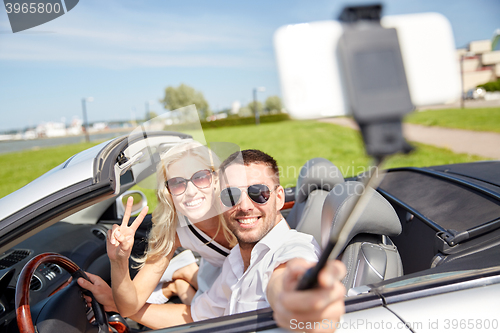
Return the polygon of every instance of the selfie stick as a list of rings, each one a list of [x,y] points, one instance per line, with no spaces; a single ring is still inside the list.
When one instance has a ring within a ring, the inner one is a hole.
[[[370,6],[354,6],[344,8],[339,18],[343,25],[344,32],[340,40],[338,51],[341,55],[344,80],[351,111],[360,128],[367,153],[375,159],[375,171],[371,173],[365,185],[376,189],[380,184],[383,178],[383,174],[377,175],[386,157],[398,152],[408,153],[413,149],[404,139],[402,131],[402,119],[404,115],[412,111],[414,107],[411,100],[396,30],[383,28],[380,24],[382,5],[372,5]],[[357,198],[354,207],[337,235],[331,235],[327,245],[322,253],[316,266],[308,270],[299,282],[297,290],[304,290],[316,287],[318,275],[329,259],[336,259],[344,249],[338,244],[345,244],[349,235],[371,198],[370,194],[365,190],[362,195]]]

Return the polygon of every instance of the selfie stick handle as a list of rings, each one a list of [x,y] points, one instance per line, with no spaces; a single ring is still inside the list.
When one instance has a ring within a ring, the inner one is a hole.
[[[297,290],[303,290],[312,289],[318,286],[318,275],[320,271],[326,264],[328,260],[330,254],[333,249],[335,244],[329,241],[326,248],[322,253],[317,264],[313,267],[307,270],[298,284]]]
[[[298,285],[299,291],[317,286],[317,276],[330,258],[335,259],[339,256],[350,234],[370,200],[372,192],[367,191],[366,187],[370,187],[376,190],[384,177],[378,173],[386,156],[399,152],[408,153],[413,149],[404,139],[402,128],[402,117],[414,109],[409,90],[397,33],[394,28],[385,28],[380,24],[382,5],[377,5],[351,6],[344,8],[339,18],[343,25],[344,32],[339,40],[339,49],[345,76],[345,84],[351,111],[360,128],[367,154],[375,158],[376,172],[371,172],[370,176],[363,193],[355,198],[354,206],[346,221],[339,226],[341,231],[332,235],[316,266],[307,271]],[[371,60],[367,63],[377,67],[376,71],[370,70],[368,75],[358,68],[365,68],[367,64],[366,59]],[[393,60],[387,63],[385,54],[390,54]],[[388,74],[380,78],[376,74],[380,72]],[[400,82],[395,88],[393,82]]]
[[[297,290],[305,290],[317,287],[318,283],[318,275],[321,270],[326,264],[329,258],[336,259],[343,249],[335,245],[339,243],[345,244],[346,240],[355,224],[359,218],[369,202],[371,195],[366,189],[368,187],[376,189],[383,179],[383,173],[378,176],[378,171],[382,167],[384,160],[383,156],[376,159],[377,160],[374,173],[373,171],[365,184],[365,189],[361,195],[357,198],[353,209],[341,228],[341,232],[337,235],[332,235],[329,240],[316,265],[308,270],[306,272],[298,283]]]

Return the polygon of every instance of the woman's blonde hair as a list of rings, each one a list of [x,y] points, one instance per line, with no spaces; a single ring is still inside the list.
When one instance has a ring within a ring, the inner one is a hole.
[[[168,167],[186,156],[191,156],[198,157],[208,168],[214,172],[214,183],[218,177],[217,171],[220,165],[220,161],[216,155],[208,148],[196,141],[191,140],[177,145],[168,150],[162,158],[157,173],[157,194],[158,204],[153,213],[152,220],[152,228],[149,234],[147,247],[144,256],[140,258],[133,258],[138,262],[140,268],[148,261],[155,261],[168,255],[172,250],[175,240],[176,230],[178,222],[178,216],[170,193],[165,185],[167,179],[167,171]],[[219,223],[216,236],[221,228],[226,239],[232,248],[237,242],[236,237],[229,229],[220,211],[219,213]],[[218,187],[215,194],[219,193]]]

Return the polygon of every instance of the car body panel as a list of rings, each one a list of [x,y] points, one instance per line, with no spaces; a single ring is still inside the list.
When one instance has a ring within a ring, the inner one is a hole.
[[[42,199],[48,195],[61,191],[69,186],[67,184],[74,184],[93,179],[93,160],[87,160],[71,166],[62,168],[43,177],[39,178],[23,187],[23,188],[9,195],[2,199],[2,208],[0,220],[2,220],[24,208],[29,205],[33,204]],[[1,229],[6,225],[0,225]]]
[[[335,323],[327,320],[323,320],[318,322],[301,322],[293,320],[290,323],[290,328],[299,330],[313,327],[327,329],[337,328],[337,332],[385,332],[389,326],[392,331],[402,333],[409,333],[410,331],[401,320],[390,310],[382,306],[378,307],[347,313],[342,317],[340,323]],[[157,330],[162,333],[207,332],[221,331],[226,332],[245,332],[264,331],[272,333],[280,333],[289,332],[289,330],[277,326],[272,318],[272,310],[268,308],[243,314],[222,317],[185,325],[169,328]]]
[[[378,308],[368,309],[350,313],[346,313],[339,324],[340,328],[337,332],[384,332],[388,331],[402,333],[409,333],[410,331],[405,325],[405,323],[392,312],[384,307],[376,307]]]
[[[376,308],[368,309],[345,314],[339,323],[332,322],[326,319],[318,322],[300,322],[295,320],[291,320],[290,325],[290,329],[308,329],[313,328],[329,330],[336,329],[336,332],[348,333],[351,332],[384,332],[389,331],[399,333],[407,333],[411,332],[400,319],[392,312],[386,308],[381,306]],[[289,332],[289,330],[279,327],[265,331],[271,333],[282,333]]]
[[[497,331],[500,327],[500,317],[498,314],[498,308],[500,296],[500,284],[495,284],[486,286],[452,292],[445,293],[438,295],[402,302],[387,305],[387,307],[396,313],[405,322],[409,324],[415,332],[430,332],[445,331],[462,332]],[[464,303],[466,303],[466,311],[464,311]]]

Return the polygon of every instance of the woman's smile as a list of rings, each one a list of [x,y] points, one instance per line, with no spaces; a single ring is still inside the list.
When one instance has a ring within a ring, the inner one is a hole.
[[[206,199],[203,197],[199,197],[201,198],[192,199],[194,200],[185,201],[184,204],[188,209],[194,209],[199,208]]]

